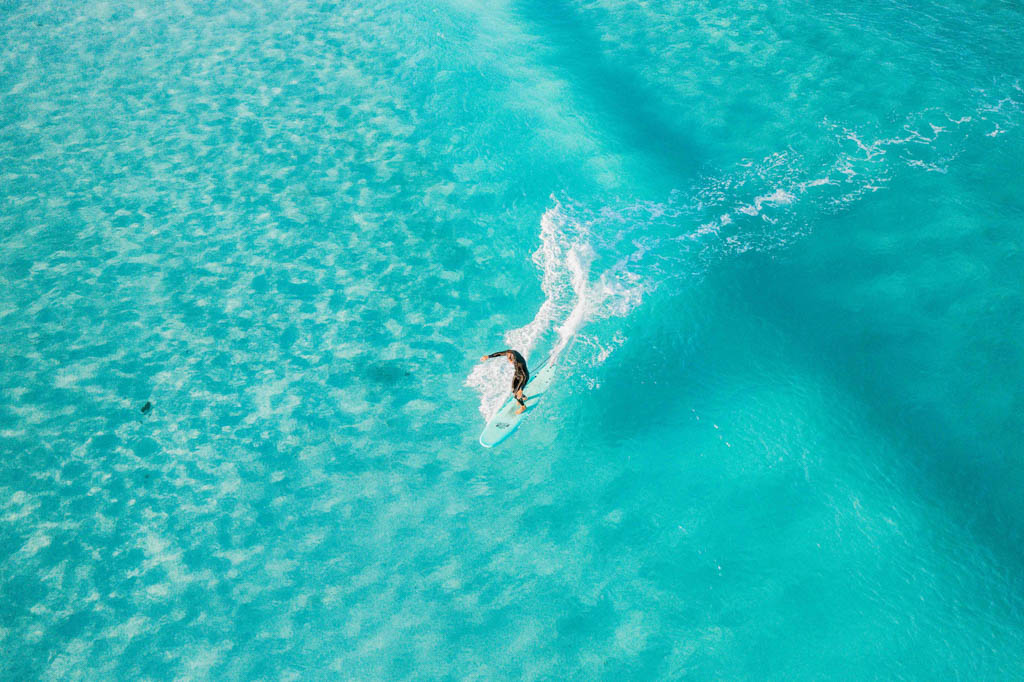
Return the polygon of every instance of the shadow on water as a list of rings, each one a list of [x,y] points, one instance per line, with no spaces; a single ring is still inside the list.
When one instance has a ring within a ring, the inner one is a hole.
[[[883,471],[911,496],[944,511],[953,524],[997,558],[1011,584],[1024,588],[1024,515],[1019,504],[1024,483],[1019,440],[1024,428],[1024,357],[1016,344],[1024,325],[1019,285],[1024,246],[1005,242],[1014,213],[997,226],[991,213],[969,205],[954,217],[956,197],[944,205],[915,180],[846,214],[820,221],[813,235],[778,254],[750,253],[722,265],[694,290],[659,296],[645,303],[645,319],[660,321],[625,335],[632,341],[612,356],[602,372],[602,389],[624,403],[639,401],[688,407],[679,397],[717,383],[747,361],[733,355],[755,354],[770,363],[770,351],[741,340],[737,346],[719,335],[737,331],[713,320],[736,313],[712,312],[726,306],[743,308],[788,347],[784,356],[800,358],[863,408],[867,418],[890,445],[884,456],[898,453],[900,461],[861,461],[859,465]],[[664,412],[636,413],[634,420],[614,420],[615,405],[596,396],[598,406],[588,413],[609,440],[625,442],[645,431],[664,427]],[[893,225],[893,214],[915,218]],[[693,337],[694,325],[708,330]],[[726,291],[724,300],[710,294]],[[712,319],[690,319],[704,313]]]
[[[603,48],[599,35],[580,12],[559,2],[540,0],[524,0],[517,4],[518,13],[532,33],[539,35],[549,49],[542,56],[553,70],[563,73],[583,110],[590,116],[593,129],[606,131],[616,143],[635,151],[651,165],[651,170],[659,175],[666,190],[676,189],[697,172],[706,156],[691,135],[683,129],[681,112],[671,108],[659,93],[639,80],[634,69],[616,64]]]
[[[1019,461],[1019,438],[1024,429],[1024,403],[1019,387],[1024,379],[1019,353],[1007,353],[1007,334],[1024,329],[1024,316],[1019,309],[1019,296],[992,296],[1001,276],[991,274],[980,283],[950,275],[942,278],[945,253],[964,255],[973,262],[993,264],[992,255],[979,251],[977,233],[945,238],[929,233],[933,243],[901,235],[898,248],[873,253],[871,233],[893,206],[887,201],[839,221],[827,239],[812,239],[796,247],[782,263],[754,262],[737,270],[740,295],[794,345],[867,409],[871,419],[905,460],[898,463],[877,463],[882,470],[901,473],[904,486],[945,510],[953,521],[998,556],[1005,567],[1012,567],[1017,585],[1024,577],[1024,559],[1019,550],[1024,537],[1024,518],[1020,506],[1024,477]],[[951,207],[915,205],[912,199],[900,214],[917,216],[914,223],[937,223]],[[903,195],[935,197],[909,188]],[[939,275],[926,266],[939,264]],[[881,284],[898,282],[890,289]]]

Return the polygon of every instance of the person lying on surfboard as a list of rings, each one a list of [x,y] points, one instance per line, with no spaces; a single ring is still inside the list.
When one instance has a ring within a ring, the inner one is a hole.
[[[526,362],[522,355],[517,351],[509,349],[482,356],[481,361],[501,356],[505,356],[514,367],[514,373],[512,385],[512,393],[514,398],[521,405],[517,413],[518,415],[526,410],[525,398],[523,391],[529,379],[529,373]]]

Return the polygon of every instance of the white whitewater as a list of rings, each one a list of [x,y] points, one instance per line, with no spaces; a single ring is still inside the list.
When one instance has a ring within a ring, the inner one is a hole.
[[[642,291],[633,291],[621,285],[609,285],[608,272],[591,282],[591,267],[595,258],[587,223],[573,219],[556,199],[555,205],[544,213],[540,221],[540,244],[532,259],[541,272],[541,286],[545,299],[532,320],[524,326],[508,331],[504,337],[505,346],[519,351],[531,365],[537,365],[546,358],[529,361],[539,344],[551,343],[547,357],[553,360],[561,356],[577,337],[581,328],[593,317],[625,312],[639,302]],[[464,383],[480,394],[480,411],[486,421],[508,398],[512,374],[511,366],[505,362],[490,362],[476,364]],[[613,298],[617,303],[608,307]]]

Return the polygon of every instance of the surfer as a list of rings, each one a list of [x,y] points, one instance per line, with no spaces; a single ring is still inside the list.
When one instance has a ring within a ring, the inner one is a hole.
[[[524,412],[526,408],[525,399],[523,391],[529,379],[529,373],[526,362],[522,355],[517,351],[509,349],[482,356],[481,361],[501,356],[505,356],[514,367],[514,373],[512,385],[512,391],[514,399],[521,405],[516,414]]]

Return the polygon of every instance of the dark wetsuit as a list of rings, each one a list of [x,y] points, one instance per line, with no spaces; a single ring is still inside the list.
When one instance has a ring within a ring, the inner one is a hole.
[[[520,389],[524,389],[529,380],[529,373],[525,359],[517,351],[509,349],[490,354],[487,358],[492,358],[511,355],[514,365],[514,375],[512,385],[512,394],[520,405],[525,406],[525,402],[515,395]]]

